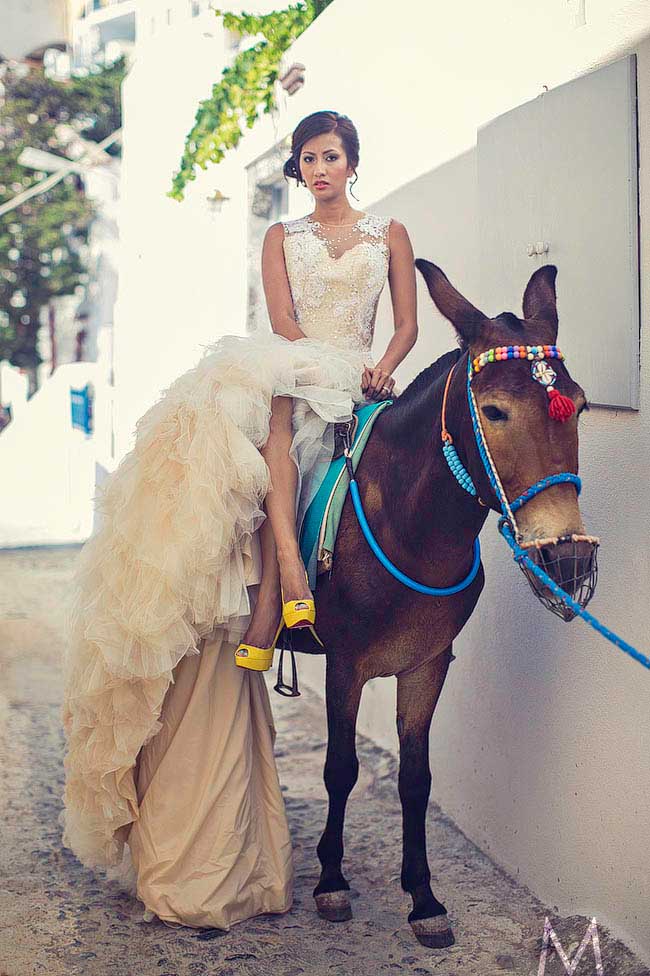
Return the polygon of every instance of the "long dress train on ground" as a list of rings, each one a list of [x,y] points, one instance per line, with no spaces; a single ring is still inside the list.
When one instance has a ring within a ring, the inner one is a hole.
[[[63,842],[84,865],[125,881],[151,914],[170,924],[223,928],[259,913],[288,911],[292,896],[291,844],[273,756],[274,728],[264,675],[235,666],[234,649],[248,626],[261,567],[257,530],[265,517],[261,504],[272,486],[261,450],[267,440],[272,395],[288,395],[294,400],[292,455],[299,471],[298,520],[315,493],[334,446],[333,423],[348,420],[355,403],[365,402],[360,384],[364,363],[368,365],[377,306],[388,272],[390,218],[366,213],[350,226],[346,241],[334,243],[340,231],[306,217],[284,222],[284,254],[296,317],[306,338],[292,341],[273,333],[242,337],[227,335],[206,348],[196,367],[179,376],[137,423],[135,444],[95,497],[102,522],[80,552],[68,614],[62,718],[66,739]],[[307,567],[315,585],[314,552]]]

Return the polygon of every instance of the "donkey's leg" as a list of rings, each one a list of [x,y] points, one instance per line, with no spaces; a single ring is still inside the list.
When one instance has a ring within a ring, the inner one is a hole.
[[[357,780],[359,763],[356,752],[356,724],[363,682],[341,661],[333,662],[327,659],[326,692],[328,731],[328,742],[324,778],[329,797],[329,807],[326,827],[317,848],[317,852],[322,868],[320,879],[314,891],[317,910],[321,916],[331,921],[343,921],[352,917],[349,895],[349,885],[342,873],[344,816],[347,800]]]
[[[446,651],[415,669],[397,677],[397,723],[400,747],[399,792],[403,814],[403,857],[401,879],[402,886],[413,898],[413,908],[408,918],[415,936],[421,944],[431,947],[444,947],[454,944],[454,937],[448,922],[445,906],[434,897],[430,885],[430,874],[426,850],[426,815],[431,783],[429,763],[429,732],[433,713],[441,691],[452,655],[450,646]]]

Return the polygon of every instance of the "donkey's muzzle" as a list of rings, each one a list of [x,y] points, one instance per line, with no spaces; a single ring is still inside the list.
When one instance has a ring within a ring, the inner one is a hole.
[[[533,563],[541,569],[576,602],[583,608],[587,606],[594,593],[598,576],[597,553],[600,542],[594,537],[572,535],[526,545],[527,554]],[[539,579],[525,563],[521,561],[520,565],[533,591],[545,607],[566,621],[571,621],[577,613],[563,600],[560,594],[553,593],[549,586]]]

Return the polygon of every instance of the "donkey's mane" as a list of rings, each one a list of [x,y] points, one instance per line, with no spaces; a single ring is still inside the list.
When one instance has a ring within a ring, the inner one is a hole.
[[[465,347],[461,347],[447,352],[419,373],[396,399],[391,410],[392,414],[417,408],[423,398],[430,394],[431,388],[437,379],[446,374],[453,365],[465,351]]]
[[[442,375],[446,375],[454,363],[467,351],[468,344],[459,334],[458,339],[459,347],[444,354],[418,374],[400,395],[395,399],[391,414],[399,413],[400,418],[403,419],[404,413],[421,405],[422,399],[429,394],[433,385]],[[524,323],[513,313],[504,311],[494,317],[494,322],[500,323],[516,334],[523,333]],[[513,341],[508,339],[503,341]]]

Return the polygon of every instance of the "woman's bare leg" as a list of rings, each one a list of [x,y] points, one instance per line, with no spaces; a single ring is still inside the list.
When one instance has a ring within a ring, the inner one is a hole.
[[[296,524],[296,497],[298,474],[295,463],[289,455],[289,449],[293,438],[292,423],[293,400],[289,397],[278,396],[272,398],[272,414],[270,424],[270,435],[262,451],[270,470],[272,487],[266,497],[266,506],[274,535],[281,581],[286,600],[295,600],[312,597],[305,575],[305,570],[298,544]]]
[[[270,521],[267,517],[259,529],[262,561],[262,574],[256,604],[247,630],[241,641],[260,647],[268,647],[274,638],[281,615],[280,577],[274,537]],[[266,503],[262,506],[266,512]]]
[[[292,425],[293,400],[289,397],[272,397],[272,409],[269,438],[261,451],[269,467],[272,489],[267,494],[264,504],[268,517],[260,528],[263,566],[263,574],[255,610],[243,642],[265,647],[269,646],[275,635],[281,612],[280,580],[284,589],[285,600],[307,598],[312,595],[305,577],[304,565],[300,554],[295,521],[295,502],[298,474],[295,464],[288,452],[293,438]]]

